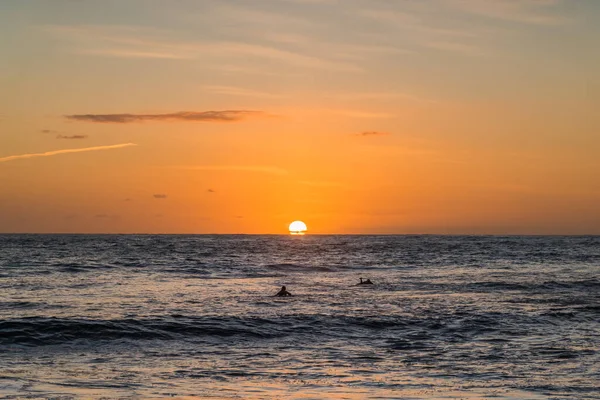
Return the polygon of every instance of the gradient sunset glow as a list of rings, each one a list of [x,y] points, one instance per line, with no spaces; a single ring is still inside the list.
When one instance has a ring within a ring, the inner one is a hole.
[[[148,2],[142,0],[83,2],[60,0],[50,2],[2,1],[0,9],[0,232],[213,233],[288,233],[288,224],[298,218],[310,222],[311,233],[571,234],[600,234],[600,97],[599,2],[594,0],[428,0],[421,1],[327,0],[202,1]]]

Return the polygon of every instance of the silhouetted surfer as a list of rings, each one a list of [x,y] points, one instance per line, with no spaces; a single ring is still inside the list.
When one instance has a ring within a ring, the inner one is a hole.
[[[281,297],[293,296],[292,295],[292,294],[286,290],[286,286],[282,286],[281,290],[274,296]]]
[[[356,284],[359,285],[363,285],[368,284],[372,285],[374,283],[369,279],[367,279],[363,281],[363,278],[360,278],[360,283]]]

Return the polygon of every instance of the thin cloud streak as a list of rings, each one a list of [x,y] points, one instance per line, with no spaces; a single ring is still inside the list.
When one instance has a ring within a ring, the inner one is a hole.
[[[363,132],[362,132],[354,134],[354,136],[366,137],[371,136],[386,136],[391,134],[387,132],[373,131],[365,131]]]
[[[88,135],[80,134],[75,134],[69,135],[59,131],[48,129],[44,129],[39,131],[45,134],[56,134],[56,139],[84,139],[88,138]]]
[[[486,55],[484,51],[477,47],[472,45],[458,42],[442,41],[433,41],[424,44],[428,47],[439,50],[449,51],[459,53],[466,55],[477,56]]]
[[[232,96],[246,97],[269,98],[280,98],[285,97],[281,95],[259,91],[254,90],[241,87],[229,86],[221,86],[212,85],[203,87],[208,91],[218,94]]]
[[[446,3],[465,12],[491,18],[535,25],[561,25],[570,21],[562,16],[548,14],[541,11],[552,11],[552,8],[564,2],[560,0],[457,0],[445,0]]]
[[[132,50],[113,48],[106,48],[104,49],[96,49],[92,50],[86,49],[78,51],[79,54],[105,56],[119,58],[133,58],[164,59],[181,60],[195,58],[188,55],[177,54],[165,52]]]
[[[261,111],[241,110],[225,110],[223,111],[213,111],[193,112],[187,111],[163,114],[92,114],[66,115],[65,118],[76,121],[81,121],[97,123],[129,123],[147,121],[180,121],[215,122],[236,122],[250,117],[263,116],[266,114]]]
[[[287,49],[265,44],[254,44],[237,41],[199,41],[193,42],[175,41],[163,38],[169,33],[138,27],[123,27],[96,25],[87,25],[69,26],[51,25],[45,27],[46,31],[57,33],[66,38],[76,45],[74,52],[79,54],[127,58],[152,59],[195,59],[215,57],[222,62],[222,58],[243,56],[266,60],[274,61],[297,67],[352,72],[361,72],[362,70],[354,64],[314,55],[309,52],[297,52]]]
[[[375,119],[379,119],[392,118],[396,116],[394,114],[379,112],[362,111],[352,110],[342,110],[328,109],[324,111],[335,114],[345,116],[350,118],[371,119],[371,118]]]
[[[201,165],[197,166],[180,166],[174,168],[189,170],[217,171],[229,171],[252,172],[256,172],[269,174],[276,175],[287,175],[288,171],[284,169],[277,167],[272,166],[232,165]]]
[[[89,136],[85,135],[64,135],[60,134],[55,137],[58,139],[64,139],[71,140],[76,139],[74,140],[81,139],[85,139]]]
[[[425,103],[433,103],[437,102],[434,100],[406,93],[396,92],[341,92],[343,93],[329,94],[325,94],[324,97],[331,98],[338,100],[363,101],[364,100],[396,100],[404,100]]]
[[[123,143],[125,144],[120,144],[104,146],[100,146],[84,148],[74,149],[68,149],[52,151],[41,153],[36,153],[17,155],[9,156],[0,158],[0,162],[6,162],[18,159],[24,159],[40,157],[45,157],[63,154],[77,153],[84,152],[96,151],[116,149],[133,146],[138,146],[134,143]]]

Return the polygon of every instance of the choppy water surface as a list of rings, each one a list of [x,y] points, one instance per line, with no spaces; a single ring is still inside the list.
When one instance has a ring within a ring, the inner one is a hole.
[[[9,398],[131,397],[270,398],[596,398],[600,400],[600,237],[274,236],[0,235],[0,395]],[[289,299],[271,297],[284,284],[295,295]],[[377,283],[371,287],[352,286],[362,276]]]

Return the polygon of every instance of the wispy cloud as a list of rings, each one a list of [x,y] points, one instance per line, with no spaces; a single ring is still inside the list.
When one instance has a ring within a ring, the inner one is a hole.
[[[213,93],[231,96],[247,97],[266,98],[280,98],[284,96],[280,95],[266,92],[249,89],[241,87],[227,86],[214,86],[209,86],[203,87],[208,91]]]
[[[94,215],[94,218],[99,219],[105,219],[103,220],[112,219],[118,219],[120,218],[119,215],[114,215],[102,213],[100,214],[98,214]]]
[[[470,44],[462,43],[454,41],[432,41],[424,44],[427,47],[436,49],[458,53],[461,53],[465,55],[484,55],[485,53],[482,49],[476,46]]]
[[[83,49],[78,52],[81,54],[126,58],[137,58],[160,59],[189,59],[194,58],[190,55],[179,54],[156,51],[148,51],[128,49],[110,48],[106,48],[104,49]]]
[[[561,11],[560,5],[568,3],[566,0],[432,0],[415,2],[370,2],[368,7],[356,10],[356,14],[368,20],[376,21],[380,24],[371,35],[381,46],[391,42],[390,37],[402,37],[407,46],[455,53],[471,56],[488,56],[493,53],[488,51],[489,47],[485,39],[505,32],[500,26],[489,22],[507,22],[525,25],[554,26],[568,23],[569,19]],[[465,24],[465,16],[470,21]],[[445,18],[438,18],[441,13]]]
[[[381,112],[364,111],[360,110],[331,109],[324,109],[323,111],[351,118],[366,119],[379,119],[392,118],[396,116],[393,114]]]
[[[64,135],[60,134],[55,137],[58,139],[66,139],[70,140],[77,139],[85,139],[89,136],[85,135]]]
[[[253,117],[265,116],[266,115],[263,111],[240,110],[226,110],[222,111],[214,111],[192,112],[188,111],[163,114],[90,114],[70,115],[64,116],[68,119],[72,120],[99,123],[129,123],[147,121],[168,121],[221,122],[234,122],[239,121]]]
[[[387,132],[375,131],[362,131],[364,132],[360,132],[353,135],[356,136],[367,137],[372,136],[386,136],[391,134]]]
[[[340,93],[333,93],[325,94],[324,97],[331,98],[338,100],[363,101],[366,100],[392,100],[394,101],[403,100],[422,103],[434,103],[434,100],[407,93],[397,92],[344,92]]]
[[[56,138],[59,139],[84,139],[88,137],[89,136],[81,134],[77,134],[71,135],[65,134],[59,131],[48,129],[44,129],[39,131],[45,134],[56,134]]]
[[[523,23],[539,25],[560,25],[569,21],[564,16],[553,13],[555,7],[565,2],[562,0],[444,0],[444,2],[451,6],[472,14],[499,19]]]
[[[297,67],[343,71],[356,72],[362,70],[355,65],[329,57],[314,55],[307,51],[295,51],[265,43],[248,43],[244,41],[192,41],[172,40],[173,32],[162,31],[132,26],[110,26],[94,25],[60,26],[45,26],[45,30],[58,34],[70,41],[75,45],[74,51],[79,54],[125,58],[158,59],[171,59],[175,60],[196,59],[214,60],[222,64],[224,59],[254,58],[270,61],[274,61]]]
[[[251,44],[236,42],[224,42],[212,45],[210,49],[216,51],[224,51],[230,54],[244,55],[254,57],[268,59],[300,67],[350,72],[360,72],[362,69],[353,64],[324,58],[286,50],[271,46],[259,44]]]
[[[58,150],[41,153],[36,153],[17,155],[9,156],[0,158],[0,162],[5,162],[14,160],[19,159],[23,159],[39,157],[45,157],[63,154],[77,153],[84,152],[96,151],[116,149],[133,146],[138,146],[134,143],[126,143],[124,144],[120,144],[104,146],[100,146],[84,148],[74,149],[68,149]]]
[[[166,32],[159,30],[133,26],[105,25],[52,25],[43,27],[46,31],[64,37],[75,45],[74,53],[100,56],[126,58],[159,59],[188,59],[195,58],[196,54],[189,49],[190,46],[184,46],[180,43],[169,43],[156,38],[165,34]]]
[[[166,194],[155,194],[154,193],[153,198],[158,199],[165,199],[169,196]]]
[[[367,8],[358,11],[358,14],[381,22],[386,22],[395,24],[399,24],[404,27],[408,26],[412,28],[415,27],[419,27],[422,25],[421,18],[414,13],[403,11],[386,8],[384,9]]]
[[[192,170],[215,171],[231,171],[252,172],[256,172],[269,174],[276,175],[287,175],[288,171],[284,169],[277,167],[272,166],[240,165],[193,165],[191,166],[176,166],[175,168],[179,169]]]
[[[431,17],[428,7],[434,7],[439,6],[439,4],[427,2],[421,3],[414,3],[413,6],[419,6],[414,9],[400,9],[387,7],[383,8],[369,8],[358,11],[359,15],[365,18],[378,21],[387,32],[383,35],[379,34],[378,41],[384,43],[388,40],[390,34],[390,30],[399,35],[411,38],[409,43],[422,47],[435,47],[428,44],[437,42],[448,43],[456,43],[456,49],[450,46],[446,46],[443,50],[457,50],[463,52],[462,46],[476,47],[471,41],[479,36],[475,32],[461,28],[457,28],[453,25],[448,26]],[[450,0],[440,0],[443,1],[452,1]]]

